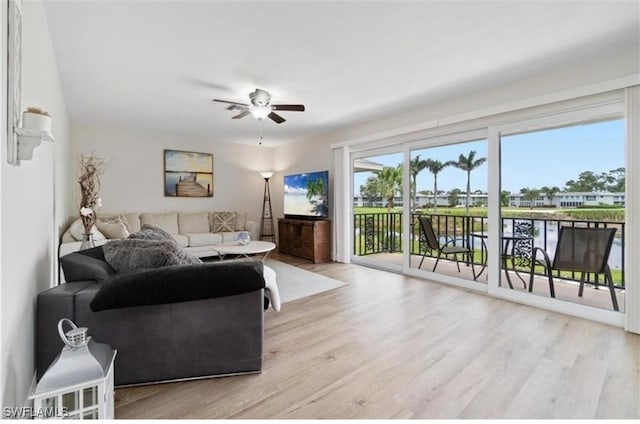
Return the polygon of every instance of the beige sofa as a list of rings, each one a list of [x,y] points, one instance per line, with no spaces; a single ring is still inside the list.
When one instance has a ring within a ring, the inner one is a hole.
[[[251,240],[259,240],[259,224],[254,221],[248,221],[246,213],[232,212],[197,212],[193,213],[175,212],[167,213],[131,213],[115,215],[102,215],[94,227],[94,242],[96,246],[102,245],[110,239],[122,238],[133,232],[139,231],[142,225],[147,224],[161,228],[171,234],[179,245],[184,247],[186,251],[198,257],[218,256],[214,246],[219,243],[237,240],[239,232],[246,231],[250,233]],[[79,250],[82,240],[83,228],[78,218],[63,234],[59,252],[60,256]]]

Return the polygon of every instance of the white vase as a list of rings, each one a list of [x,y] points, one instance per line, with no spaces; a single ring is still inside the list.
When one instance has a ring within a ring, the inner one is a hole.
[[[36,130],[43,131],[47,133],[51,132],[52,125],[52,121],[50,116],[31,112],[24,111],[22,115],[22,128],[32,130]]]

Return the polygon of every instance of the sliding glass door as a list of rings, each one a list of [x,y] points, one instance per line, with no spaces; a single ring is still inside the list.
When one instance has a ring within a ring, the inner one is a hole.
[[[501,158],[500,179],[501,190],[501,214],[503,247],[500,278],[501,285],[524,293],[588,306],[601,309],[624,311],[625,297],[625,124],[623,118],[506,135],[500,139]]]
[[[628,232],[634,225],[634,192],[626,190],[625,175],[635,175],[633,149],[625,138],[624,104],[620,92],[612,92],[586,99],[577,99],[569,104],[558,103],[443,127],[436,127],[378,142],[387,144],[385,148],[360,146],[355,150],[347,149],[351,173],[349,222],[348,245],[352,262],[383,268],[410,275],[485,292],[492,296],[622,326],[626,304],[635,302],[627,293],[634,289],[632,278],[637,268],[628,255],[637,248]]]
[[[429,144],[440,140],[425,140],[411,148],[409,168],[410,182],[410,228],[409,269],[475,282],[486,282],[486,263],[487,253],[485,237],[488,230],[487,213],[488,196],[487,185],[487,143],[486,139],[457,142],[450,142],[444,144],[429,146]]]
[[[403,235],[402,210],[405,198],[402,191],[403,184],[403,154],[399,151],[383,151],[378,150],[356,155],[352,158],[352,173],[353,201],[352,205],[353,233],[352,260],[357,263],[398,271],[402,269],[402,253]]]

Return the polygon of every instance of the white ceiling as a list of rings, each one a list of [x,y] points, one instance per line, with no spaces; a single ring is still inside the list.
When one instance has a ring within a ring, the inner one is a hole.
[[[638,1],[177,1],[44,1],[70,117],[73,122],[151,129],[202,136],[212,140],[256,144],[261,126],[251,116],[231,121],[232,112],[210,99],[219,98],[243,102],[255,87],[272,92],[274,103],[304,103],[307,112],[281,112],[288,122],[278,125],[269,120],[261,124],[266,146],[301,140],[373,119],[428,105],[435,100],[496,84],[521,79],[547,69],[569,65],[612,50],[638,48]]]

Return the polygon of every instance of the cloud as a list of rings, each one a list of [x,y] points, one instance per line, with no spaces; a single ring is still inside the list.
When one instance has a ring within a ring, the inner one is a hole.
[[[303,187],[295,187],[284,184],[284,193],[287,194],[302,195],[306,195],[307,191],[307,189]]]

